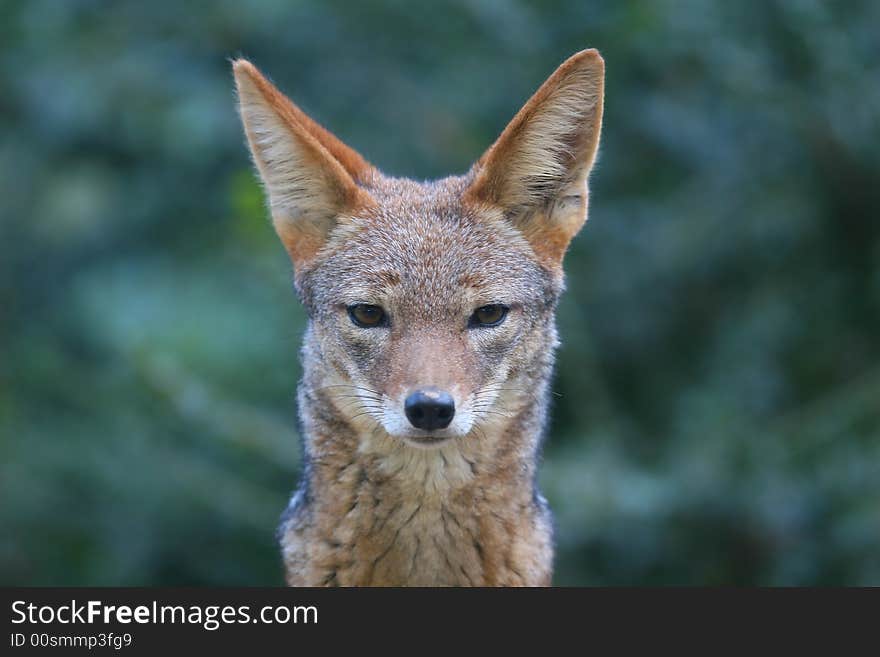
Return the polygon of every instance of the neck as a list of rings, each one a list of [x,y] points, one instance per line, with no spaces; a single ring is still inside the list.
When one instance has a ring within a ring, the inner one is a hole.
[[[352,429],[319,391],[305,385],[301,388],[300,405],[305,433],[307,466],[302,485],[284,518],[281,533],[288,582],[293,585],[549,585],[552,556],[549,514],[533,483],[543,415],[543,394],[502,421],[434,448],[416,448],[380,431],[360,432]]]

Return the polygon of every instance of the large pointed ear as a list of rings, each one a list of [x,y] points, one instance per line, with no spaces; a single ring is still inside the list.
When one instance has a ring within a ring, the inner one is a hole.
[[[361,156],[311,119],[279,91],[251,63],[238,59],[232,64],[238,93],[239,111],[252,155],[265,187],[274,226],[298,271],[315,257],[326,242],[330,233],[338,223],[372,201],[368,193],[356,183],[368,181],[375,171]]]
[[[586,50],[576,54],[563,63],[538,90],[512,120],[495,143],[476,164],[473,171],[474,178],[465,198],[474,203],[499,209],[523,233],[538,255],[550,265],[559,266],[568,244],[587,219],[587,179],[595,158],[601,130],[604,86],[604,62],[596,50]]]

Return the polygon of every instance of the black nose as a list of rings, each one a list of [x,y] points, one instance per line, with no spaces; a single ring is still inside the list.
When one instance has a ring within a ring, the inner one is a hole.
[[[447,427],[453,419],[455,412],[454,400],[449,393],[433,388],[426,388],[415,391],[405,399],[405,414],[414,427],[425,430],[441,429]]]

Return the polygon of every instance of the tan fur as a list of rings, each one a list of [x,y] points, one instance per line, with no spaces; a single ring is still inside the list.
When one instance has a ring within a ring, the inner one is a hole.
[[[534,483],[557,333],[553,315],[562,286],[562,255],[586,217],[587,177],[596,155],[602,116],[603,62],[595,51],[584,51],[567,60],[529,101],[468,175],[426,183],[388,178],[303,113],[246,61],[234,62],[241,116],[256,165],[264,182],[275,226],[294,263],[297,290],[310,315],[303,350],[304,377],[298,392],[306,459],[303,481],[282,520],[280,535],[287,579],[290,585],[550,585],[553,557],[551,516]],[[456,414],[448,428],[428,432],[411,426],[403,413],[403,399],[413,390],[427,387],[448,391],[455,400]],[[382,307],[389,321],[380,327],[364,329],[350,321],[346,308],[360,302]],[[493,303],[509,307],[507,318],[496,327],[475,327],[468,321],[475,309]]]
[[[469,192],[469,201],[481,201],[499,208],[515,221],[518,214],[527,217],[538,208],[544,215],[532,221],[522,221],[524,233],[539,255],[550,263],[560,261],[569,242],[586,220],[587,176],[594,163],[601,130],[604,92],[604,62],[596,50],[586,50],[571,57],[545,82],[508,125],[496,142],[478,162],[476,179]]]
[[[311,120],[306,125],[300,121],[305,115],[262,76],[250,63],[239,60],[234,63],[240,108],[252,154],[265,185],[275,228],[294,262],[302,265],[315,256],[341,215],[348,212],[356,212],[363,206],[371,203],[370,196],[358,187],[348,170],[332,153],[344,158],[346,164],[360,175],[365,175],[366,163],[356,154]]]

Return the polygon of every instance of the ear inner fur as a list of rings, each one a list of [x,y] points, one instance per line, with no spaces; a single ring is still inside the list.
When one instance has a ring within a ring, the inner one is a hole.
[[[265,184],[275,228],[297,269],[308,263],[320,250],[341,215],[349,214],[373,202],[368,193],[356,184],[351,172],[360,177],[368,177],[372,168],[356,153],[310,119],[280,92],[247,61],[238,59],[233,65],[239,96],[240,112],[254,161]]]
[[[600,137],[603,104],[604,62],[596,50],[585,50],[569,58],[537,91],[511,121],[493,145],[473,167],[474,180],[464,199],[472,204],[499,208],[521,229],[540,257],[559,265],[567,245],[586,219],[587,178],[594,161]]]

